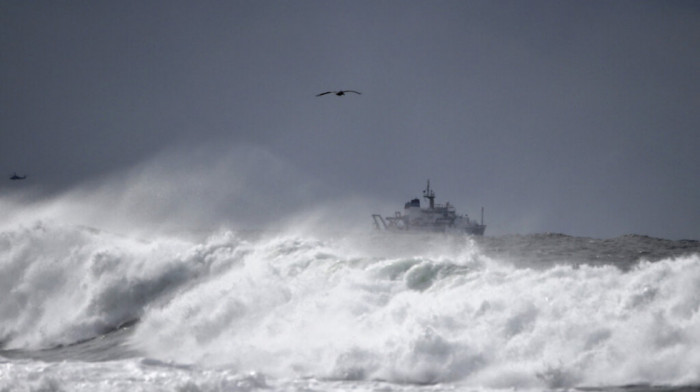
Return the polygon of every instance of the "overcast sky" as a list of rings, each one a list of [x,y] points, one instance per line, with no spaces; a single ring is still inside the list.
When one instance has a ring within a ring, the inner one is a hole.
[[[459,211],[477,218],[481,206],[486,207],[487,234],[554,232],[599,237],[636,233],[669,238],[700,238],[700,1],[91,1],[0,1],[0,168],[9,177],[13,172],[30,175],[24,182],[3,180],[0,193],[15,194],[21,186],[45,196],[61,195],[92,183],[131,176],[137,167],[167,166],[172,171],[152,170],[176,192],[183,180],[172,172],[196,166],[219,175],[211,181],[224,182],[227,174],[263,178],[251,192],[266,195],[266,202],[291,207],[307,196],[339,202],[350,196],[377,204],[367,209],[388,215],[419,194],[429,177],[440,202],[451,201]],[[353,88],[363,95],[314,97],[318,92]],[[196,195],[202,204],[220,189],[216,186]],[[228,213],[234,220],[238,212],[232,207]]]

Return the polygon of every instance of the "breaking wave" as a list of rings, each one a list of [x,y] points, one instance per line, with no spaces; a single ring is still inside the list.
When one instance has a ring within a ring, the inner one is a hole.
[[[0,338],[4,349],[34,350],[72,344],[94,338],[134,322],[127,344],[140,356],[185,365],[233,370],[241,375],[251,370],[275,377],[311,377],[342,380],[379,380],[417,384],[455,382],[490,388],[628,384],[632,382],[687,385],[700,383],[700,258],[696,252],[652,262],[641,260],[628,267],[565,262],[538,268],[491,253],[483,243],[466,238],[430,236],[393,237],[347,234],[320,236],[274,232],[241,232],[221,230],[201,240],[163,236],[142,240],[84,227],[40,222],[6,229],[0,233],[0,319]]]

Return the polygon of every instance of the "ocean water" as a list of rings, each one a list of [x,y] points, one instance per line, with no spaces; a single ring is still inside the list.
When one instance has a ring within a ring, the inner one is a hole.
[[[133,235],[52,220],[7,223],[0,233],[0,391],[348,391],[697,390],[700,386],[700,244],[696,241],[674,241],[631,235],[606,240],[546,234],[475,238],[437,235],[389,235],[367,232],[342,232],[320,235],[305,231],[242,231],[223,228],[191,236],[171,234]]]

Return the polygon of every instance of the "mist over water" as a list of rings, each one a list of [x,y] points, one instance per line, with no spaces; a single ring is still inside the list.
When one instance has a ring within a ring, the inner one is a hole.
[[[47,390],[100,388],[99,380],[112,380],[119,390],[149,390],[157,380],[167,380],[170,390],[215,390],[225,384],[229,390],[288,389],[349,389],[382,387],[391,389],[445,387],[544,389],[637,384],[664,385],[699,385],[700,381],[700,255],[697,242],[667,241],[633,235],[605,241],[550,234],[478,238],[432,235],[387,236],[370,232],[370,214],[360,210],[362,197],[324,201],[322,188],[268,153],[239,150],[207,155],[203,151],[184,158],[173,150],[129,170],[50,199],[25,201],[17,195],[0,199],[4,216],[0,232],[0,359],[0,390],[11,383],[34,380]],[[63,358],[68,360],[48,367],[44,362]]]
[[[159,233],[190,235],[201,232],[206,234],[221,227],[244,230],[280,230],[289,223],[299,229],[309,222],[316,226],[330,213],[335,221],[342,221],[342,230],[351,230],[359,225],[364,230],[369,224],[366,219],[348,210],[347,206],[357,207],[361,203],[366,203],[365,208],[375,208],[374,203],[359,200],[361,196],[336,194],[280,157],[254,145],[245,145],[233,148],[222,147],[210,144],[202,144],[195,147],[182,146],[169,148],[147,160],[97,180],[91,180],[53,196],[36,196],[41,192],[34,192],[39,185],[30,183],[4,195],[0,200],[3,215],[0,226],[10,227],[21,223],[50,220],[101,228],[128,235],[147,237]]]

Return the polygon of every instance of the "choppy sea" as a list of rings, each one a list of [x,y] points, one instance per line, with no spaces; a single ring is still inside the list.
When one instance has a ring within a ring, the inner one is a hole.
[[[309,233],[219,230],[192,237],[173,235],[129,236],[84,226],[39,221],[2,228],[0,235],[0,391],[529,391],[570,390],[589,391],[698,390],[700,386],[700,243],[692,240],[675,241],[632,235],[602,239],[543,234],[474,238],[460,236],[345,233],[314,235]]]

